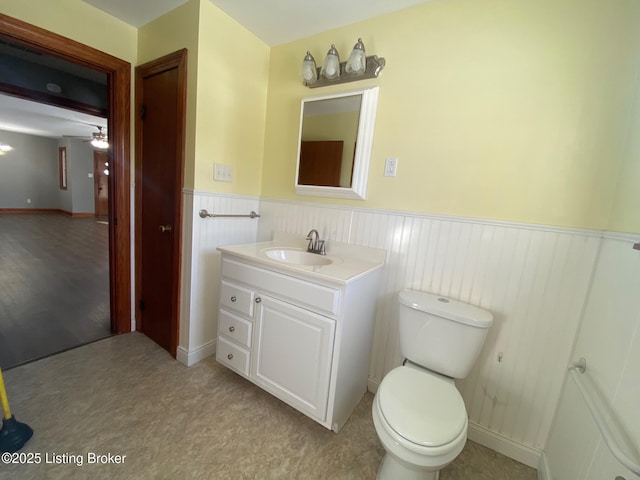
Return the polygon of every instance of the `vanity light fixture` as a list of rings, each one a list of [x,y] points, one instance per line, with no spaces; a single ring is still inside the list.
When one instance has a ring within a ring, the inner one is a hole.
[[[314,59],[309,50],[305,56],[300,69],[300,76],[303,84],[310,88],[350,82],[358,80],[376,78],[385,65],[385,59],[374,55],[366,57],[365,48],[361,38],[359,38],[346,62],[340,62],[339,55],[337,49],[333,43],[324,60],[321,68],[317,67]]]
[[[5,143],[0,142],[0,155],[4,155],[13,150],[13,147]]]

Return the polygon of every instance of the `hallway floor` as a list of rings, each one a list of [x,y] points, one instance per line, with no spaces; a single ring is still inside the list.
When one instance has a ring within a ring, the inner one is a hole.
[[[75,218],[54,214],[0,214],[0,366],[5,369],[110,336],[108,226],[91,218]]]
[[[384,452],[376,436],[371,417],[372,394],[367,394],[340,433],[331,432],[222,366],[212,356],[187,369],[143,334],[131,333],[113,337],[12,369],[5,376],[10,401],[17,419],[30,425],[36,433],[21,452],[41,453],[43,460],[41,464],[0,466],[0,479],[276,479],[373,479],[379,462]],[[536,480],[536,471],[468,440],[463,453],[441,473],[441,480]],[[89,453],[126,456],[121,463],[99,465],[87,463]],[[45,463],[44,458],[54,458],[53,453],[68,463]]]

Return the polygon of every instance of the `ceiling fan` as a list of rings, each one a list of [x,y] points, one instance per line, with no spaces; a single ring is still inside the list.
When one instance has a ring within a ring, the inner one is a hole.
[[[70,135],[63,135],[63,137],[70,138],[82,138],[91,143],[92,146],[99,149],[108,149],[109,147],[108,138],[107,134],[103,131],[103,127],[99,126],[95,126],[98,130],[98,132],[93,132],[91,137],[84,136]]]

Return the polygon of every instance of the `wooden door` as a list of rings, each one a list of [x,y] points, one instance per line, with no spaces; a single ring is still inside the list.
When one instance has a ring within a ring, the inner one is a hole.
[[[136,286],[138,301],[137,317],[139,329],[175,357],[178,343],[182,190],[184,158],[184,140],[186,97],[186,49],[136,68],[136,104],[138,111],[136,126]]]
[[[94,151],[94,187],[95,215],[98,217],[108,217],[108,189],[109,161],[107,153],[102,151]]]

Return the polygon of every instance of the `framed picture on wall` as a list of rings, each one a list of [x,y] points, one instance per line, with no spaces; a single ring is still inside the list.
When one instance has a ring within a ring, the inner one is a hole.
[[[58,150],[59,177],[59,188],[63,190],[67,190],[67,164],[66,147],[59,147]]]

